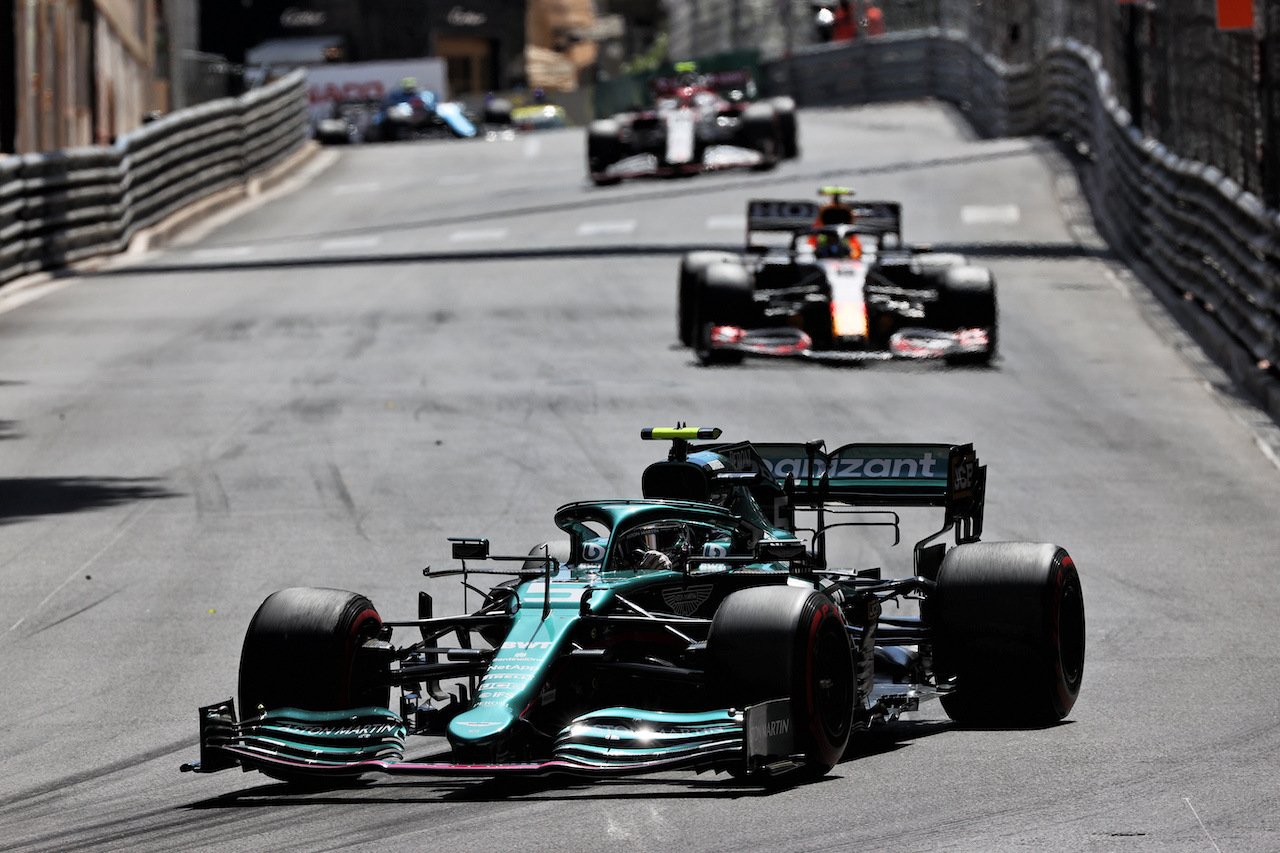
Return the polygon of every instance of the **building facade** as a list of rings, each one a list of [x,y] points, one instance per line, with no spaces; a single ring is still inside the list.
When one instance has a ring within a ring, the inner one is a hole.
[[[0,0],[0,55],[13,57],[0,74],[0,153],[32,153],[93,144],[107,144],[121,134],[139,127],[151,114],[186,105],[190,78],[180,59],[196,46],[196,0]]]

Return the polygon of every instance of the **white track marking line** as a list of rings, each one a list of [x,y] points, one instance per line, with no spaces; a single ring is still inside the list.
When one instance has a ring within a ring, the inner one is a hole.
[[[361,183],[343,184],[334,187],[330,192],[334,195],[342,195],[375,192],[381,190],[381,184],[377,182],[365,182]]]
[[[229,247],[215,247],[195,250],[191,253],[194,258],[211,259],[241,257],[251,254],[252,248],[247,246],[231,246]]]
[[[327,240],[320,243],[319,247],[321,251],[341,251],[376,247],[380,242],[380,237],[368,237],[340,238]]]
[[[486,229],[466,230],[453,232],[449,237],[450,241],[455,242],[468,242],[488,240],[500,240],[506,238],[508,234],[508,229],[504,228],[497,228],[493,229]]]
[[[1010,225],[1017,224],[1021,219],[1019,206],[1015,204],[1006,204],[1004,205],[966,205],[961,208],[960,217],[963,224],[999,224]]]
[[[733,215],[717,215],[708,217],[705,226],[707,230],[738,230],[745,229],[746,225],[746,220],[745,216],[735,214]]]
[[[1203,821],[1188,797],[1183,797],[1184,800],[1192,812],[1213,848],[1217,853],[1221,853],[1221,850],[1208,831]]]
[[[587,236],[607,234],[630,234],[636,229],[636,220],[587,222],[579,225],[576,230],[577,236]]]
[[[65,278],[58,280],[40,281],[22,286],[12,291],[0,292],[0,314],[11,311],[21,306],[50,294],[79,281],[79,278]]]
[[[121,526],[114,537],[78,568],[69,575],[37,605],[29,611],[28,616],[38,612],[60,591],[77,576],[82,574],[94,564],[98,558],[117,543],[155,504],[147,503]],[[9,628],[0,637],[6,636],[25,622],[27,616],[23,616]]]

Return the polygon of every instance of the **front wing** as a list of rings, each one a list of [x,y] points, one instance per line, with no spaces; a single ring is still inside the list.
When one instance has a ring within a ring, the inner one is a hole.
[[[828,362],[859,362],[901,359],[942,359],[986,353],[990,351],[990,339],[987,330],[979,328],[944,331],[920,328],[904,328],[890,335],[887,350],[814,350],[812,338],[801,330],[787,327],[777,328],[753,329],[731,326],[713,326],[709,331],[706,346],[709,351],[736,352],[755,356],[797,358]]]
[[[311,712],[283,708],[237,724],[232,700],[200,708],[200,761],[182,765],[182,771],[208,773],[237,766],[299,777],[340,778],[375,772],[407,776],[444,777],[539,776],[557,774],[588,776],[622,776],[682,769],[717,770],[772,774],[800,766],[802,759],[793,755],[789,701],[781,699],[752,705],[742,711],[729,709],[694,713],[663,712],[618,707],[582,714],[561,731],[547,760],[522,763],[473,763],[402,761],[406,728],[398,716],[384,708],[365,708],[339,712]]]

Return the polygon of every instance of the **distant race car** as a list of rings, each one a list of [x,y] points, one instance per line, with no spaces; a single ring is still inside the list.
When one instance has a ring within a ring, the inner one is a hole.
[[[510,111],[510,124],[516,129],[526,131],[564,128],[569,126],[568,116],[564,108],[558,105],[546,104],[535,104],[515,108]]]
[[[747,355],[806,358],[833,361],[861,361],[896,358],[943,359],[956,363],[988,363],[997,351],[998,317],[995,279],[989,269],[971,265],[962,254],[931,252],[928,246],[902,243],[900,204],[886,201],[846,202],[850,189],[830,186],[820,191],[829,200],[824,206],[812,201],[753,200],[748,203],[746,250],[740,254],[711,251],[687,252],[680,265],[677,304],[679,339],[686,346],[693,347],[702,363],[736,363]]]
[[[459,104],[440,100],[433,92],[418,88],[413,78],[408,78],[387,95],[371,118],[365,131],[365,138],[370,141],[396,141],[417,137],[443,135],[462,138],[471,138],[477,136],[477,129]]]
[[[678,66],[678,77],[655,79],[651,84],[655,107],[615,115],[609,119],[593,121],[588,127],[587,156],[589,177],[597,185],[609,185],[630,177],[692,174],[703,170],[745,166],[764,171],[799,155],[795,103],[789,96],[754,102],[756,86],[747,70],[700,74],[687,63]]]
[[[986,475],[969,444],[851,444],[826,452],[823,443],[716,443],[720,429],[644,429],[642,438],[672,441],[668,458],[648,466],[641,480],[643,499],[594,500],[560,506],[554,520],[566,538],[536,546],[527,556],[495,556],[487,539],[452,539],[459,568],[425,575],[460,575],[467,590],[481,578],[506,575],[468,615],[436,616],[428,593],[417,593],[417,619],[385,620],[362,594],[331,589],[289,588],[268,596],[249,623],[240,660],[239,710],[233,698],[199,709],[200,759],[181,768],[206,773],[236,767],[310,785],[332,784],[369,772],[422,777],[568,774],[609,776],[683,768],[724,771],[746,781],[820,776],[837,764],[854,734],[936,698],[958,723],[984,727],[1042,726],[1063,719],[1079,696],[1085,653],[1085,616],[1080,581],[1069,553],[1054,544],[981,541]],[[941,509],[943,525],[914,545],[910,575],[886,580],[879,568],[842,567],[829,561],[832,530],[880,526],[900,539],[899,506]],[[885,605],[918,601],[916,617]]]

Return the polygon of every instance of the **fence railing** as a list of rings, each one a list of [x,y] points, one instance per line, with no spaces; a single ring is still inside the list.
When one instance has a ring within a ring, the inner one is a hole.
[[[187,205],[234,186],[277,164],[307,141],[308,124],[304,73],[297,72],[238,98],[223,98],[173,113],[119,138],[113,146],[95,146],[0,159],[0,286],[24,275],[55,269],[87,258],[123,251],[140,230],[154,226]]]
[[[1083,186],[1100,232],[1160,295],[1180,300],[1184,317],[1202,333],[1202,339],[1264,403],[1274,418],[1280,419],[1280,215],[1211,166],[1177,157],[1158,142],[1142,135],[1120,104],[1098,52],[1075,40],[1055,40],[1037,61],[1011,67],[985,52],[960,32],[924,30],[805,50],[765,66],[764,77],[777,86],[796,80],[791,92],[801,105],[849,104],[936,97],[958,104],[980,131],[991,136],[1041,133],[1070,139],[1074,145]]]

